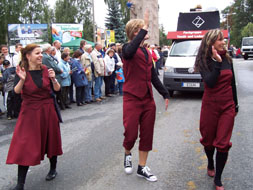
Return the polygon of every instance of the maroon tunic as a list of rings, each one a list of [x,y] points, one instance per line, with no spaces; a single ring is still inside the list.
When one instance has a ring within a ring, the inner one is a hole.
[[[43,65],[42,77],[43,83],[42,88],[38,88],[34,82],[29,72],[26,73],[26,78],[21,94],[23,100],[19,117],[16,124],[11,143],[6,163],[9,164],[15,164],[27,166],[31,166],[40,164],[40,161],[45,159],[44,158],[45,153],[49,159],[53,156],[60,155],[62,154],[62,148],[60,130],[59,122],[56,111],[54,105],[53,99],[51,98],[50,91],[51,91],[50,80],[48,76],[48,69]]]
[[[234,124],[235,112],[235,104],[233,99],[233,95],[231,83],[233,74],[231,69],[220,70],[220,76],[218,77],[216,85],[212,88],[209,88],[205,83],[205,89],[204,94],[202,100],[202,104],[200,120],[200,130],[202,138],[200,140],[201,144],[206,147],[216,147],[218,151],[223,152],[228,152],[232,145],[230,141]]]

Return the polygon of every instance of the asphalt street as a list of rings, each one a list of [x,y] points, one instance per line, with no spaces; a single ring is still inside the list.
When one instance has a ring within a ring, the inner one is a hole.
[[[95,103],[79,107],[74,104],[71,105],[73,109],[63,111],[62,114],[64,122],[61,126],[62,141],[64,154],[58,158],[58,163],[57,167],[58,175],[55,180],[48,182],[45,181],[45,177],[49,169],[49,162],[47,158],[39,165],[34,167],[30,167],[26,182],[26,190],[138,190],[142,189],[149,190],[214,190],[213,179],[206,175],[207,160],[200,143],[199,122],[202,93],[181,93],[177,92],[171,100],[167,111],[165,111],[164,101],[162,97],[154,90],[157,112],[154,137],[153,150],[150,152],[147,164],[158,178],[157,182],[149,182],[142,178],[136,177],[136,172],[138,164],[138,141],[132,151],[134,171],[133,175],[125,175],[123,166],[124,150],[122,146],[123,136],[122,113],[122,96],[117,96],[107,99],[101,103]],[[253,111],[253,59],[246,60],[240,59],[234,59],[234,64],[237,82],[237,87],[240,110],[236,118],[232,139],[233,146],[230,152],[228,161],[223,174],[223,182],[226,190],[253,190],[253,119],[252,115]],[[16,120],[8,121],[3,115],[0,119],[0,190],[10,190],[15,186],[17,178],[17,165],[5,165],[7,154]]]

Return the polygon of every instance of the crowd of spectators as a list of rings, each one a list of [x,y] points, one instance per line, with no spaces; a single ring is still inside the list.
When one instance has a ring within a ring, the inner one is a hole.
[[[95,43],[94,47],[83,40],[80,43],[80,48],[73,52],[68,47],[62,48],[60,42],[57,40],[51,44],[45,44],[41,46],[43,53],[43,58],[42,63],[47,66],[48,69],[52,68],[55,72],[57,81],[61,84],[61,89],[59,92],[55,92],[57,102],[61,110],[71,109],[71,104],[76,103],[77,106],[82,106],[96,102],[101,102],[107,98],[117,95],[123,96],[123,85],[125,80],[123,72],[122,53],[122,45],[118,43],[113,43],[109,44],[108,48],[102,47],[101,43]],[[15,70],[16,66],[20,64],[21,58],[21,52],[22,44],[16,44],[15,52],[13,54],[9,54],[9,50],[7,45],[1,45],[0,50],[0,91],[3,97],[3,104],[4,110],[0,110],[0,116],[5,114],[9,120],[18,117],[19,112],[21,105],[22,99],[20,94],[15,94],[13,89],[18,80]],[[161,47],[155,44],[153,45],[145,44],[143,45],[150,51],[157,74],[159,75],[159,71],[163,66],[168,53],[168,47]],[[105,89],[102,91],[103,83]]]
[[[59,92],[55,92],[57,102],[61,110],[70,109],[74,103],[78,106],[82,106],[96,102],[101,102],[108,98],[118,95],[124,95],[122,90],[124,81],[123,66],[121,55],[122,47],[120,43],[113,43],[109,44],[108,48],[102,48],[101,43],[95,43],[94,48],[83,39],[80,43],[80,48],[71,53],[70,47],[62,49],[60,41],[55,40],[52,45],[48,44],[43,44],[41,47],[43,51],[43,57],[42,62],[48,69],[52,68],[55,72],[57,81],[61,84],[61,89]],[[15,94],[14,90],[13,90],[19,79],[15,72],[16,66],[20,64],[21,58],[20,51],[22,47],[22,44],[16,44],[16,48],[14,53],[10,55],[9,50],[7,45],[1,45],[0,50],[1,51],[0,58],[0,88],[3,98],[3,104],[4,110],[0,110],[0,117],[6,113],[8,120],[19,117],[18,116],[22,100],[22,95]],[[105,90],[101,91],[104,83]]]

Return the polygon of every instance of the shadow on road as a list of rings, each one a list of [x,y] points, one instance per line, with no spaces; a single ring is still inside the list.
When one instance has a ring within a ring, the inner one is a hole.
[[[175,91],[173,96],[172,99],[188,99],[197,100],[201,100],[203,95],[203,92],[196,92],[180,91]]]

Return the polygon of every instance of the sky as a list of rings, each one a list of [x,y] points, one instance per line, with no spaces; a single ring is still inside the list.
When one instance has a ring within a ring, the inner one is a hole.
[[[199,4],[202,6],[202,10],[205,10],[211,7],[215,7],[216,8],[220,11],[231,5],[234,1],[235,0],[174,0],[158,0],[159,6],[159,24],[163,25],[166,33],[169,31],[175,31],[177,27],[177,21],[179,14],[179,12],[189,12],[190,8],[194,8],[195,6]],[[95,16],[95,21],[98,27],[104,28],[105,18],[107,15],[107,11],[108,7],[104,4],[104,0],[94,0]],[[51,6],[52,7],[53,7],[56,0],[50,0],[49,2]]]

